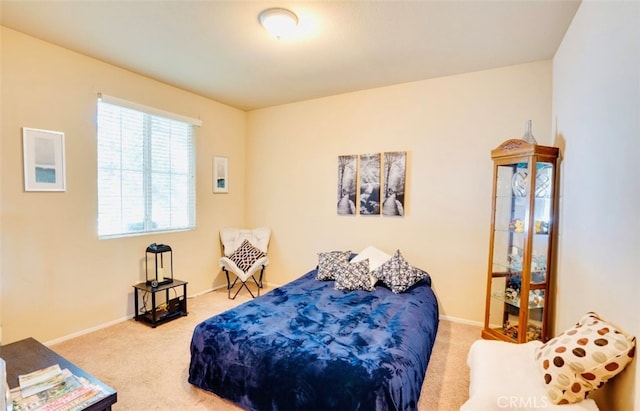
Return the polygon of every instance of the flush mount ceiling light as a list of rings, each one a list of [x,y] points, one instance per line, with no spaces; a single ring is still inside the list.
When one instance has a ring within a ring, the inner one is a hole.
[[[258,19],[260,23],[270,34],[279,39],[294,34],[298,23],[297,15],[289,10],[281,8],[271,8],[263,11],[259,14]]]

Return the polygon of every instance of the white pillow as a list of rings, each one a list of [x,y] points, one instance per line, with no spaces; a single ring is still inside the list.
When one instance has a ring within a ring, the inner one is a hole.
[[[392,256],[372,246],[369,246],[357,254],[351,261],[353,263],[357,263],[368,259],[369,263],[369,269],[371,285],[373,288],[379,279],[372,275],[372,272],[383,264],[390,259]]]
[[[392,256],[372,246],[369,246],[358,253],[350,262],[358,262],[363,261],[368,258],[369,261],[369,270],[370,272],[374,270],[380,266],[392,257]]]

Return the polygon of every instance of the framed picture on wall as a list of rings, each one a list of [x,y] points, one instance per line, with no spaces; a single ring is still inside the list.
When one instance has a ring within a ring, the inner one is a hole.
[[[23,127],[23,150],[24,172],[24,191],[66,191],[64,132],[62,132]]]
[[[338,168],[337,191],[337,215],[355,215],[356,211],[355,207],[356,195],[357,169],[357,155],[346,155],[338,157]]]
[[[384,186],[382,208],[382,215],[389,216],[404,216],[405,189],[406,171],[406,152],[386,152],[384,155],[383,175],[384,181]]]
[[[381,153],[375,153],[373,154],[360,154],[359,169],[360,180],[359,189],[360,198],[359,205],[359,215],[380,215],[380,189]]]
[[[228,193],[228,161],[227,157],[215,156],[213,158],[213,193]]]

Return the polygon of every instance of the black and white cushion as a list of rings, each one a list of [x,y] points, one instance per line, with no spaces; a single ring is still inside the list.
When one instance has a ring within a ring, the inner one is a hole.
[[[316,279],[322,281],[331,280],[335,280],[335,273],[339,268],[341,266],[348,263],[351,252],[349,251],[333,251],[329,252],[322,252],[318,253],[318,265]]]
[[[334,288],[338,290],[348,291],[353,290],[375,291],[375,288],[370,281],[369,262],[368,258],[357,262],[351,262],[341,265],[339,269],[335,272],[335,281]]]
[[[399,250],[397,250],[392,257],[372,272],[372,275],[380,280],[386,285],[395,293],[403,293],[420,280],[429,278],[429,274],[423,270],[413,267],[404,259]]]
[[[261,258],[265,257],[267,253],[265,253],[256,247],[247,240],[245,239],[242,243],[239,248],[234,251],[228,258],[235,263],[238,267],[238,268],[244,272],[247,272],[253,265],[257,261]]]

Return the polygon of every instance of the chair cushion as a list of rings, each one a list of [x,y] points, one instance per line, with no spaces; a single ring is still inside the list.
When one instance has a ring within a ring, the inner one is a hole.
[[[266,253],[259,249],[254,246],[248,240],[244,240],[238,249],[235,250],[228,258],[235,263],[243,272],[245,272],[250,269],[257,260],[266,256]]]
[[[635,350],[635,338],[625,333],[614,325],[600,318],[597,314],[591,312],[584,315],[576,325],[550,340],[536,350],[536,360],[542,373],[548,396],[554,404],[569,404],[581,401],[592,391],[602,386],[607,381],[622,371],[632,360]]]
[[[221,228],[220,233],[221,241],[224,248],[224,255],[228,257],[241,246],[244,240],[248,240],[253,246],[266,253],[269,244],[271,229],[266,227],[260,227],[262,228],[249,229],[227,228]]]

